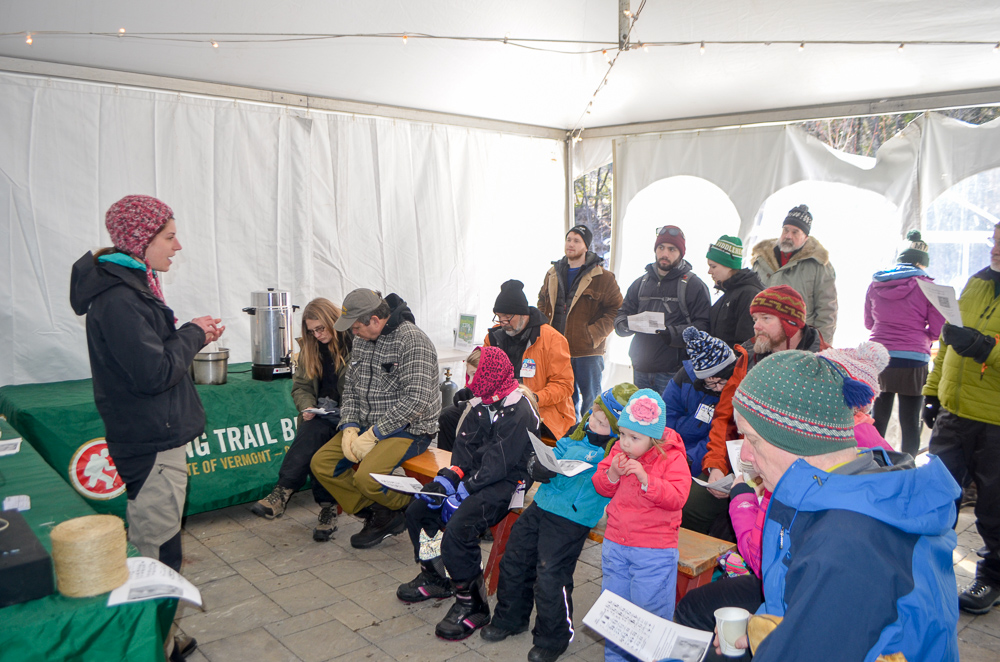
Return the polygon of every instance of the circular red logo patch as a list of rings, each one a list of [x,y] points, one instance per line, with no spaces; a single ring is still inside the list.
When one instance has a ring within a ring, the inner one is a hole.
[[[126,489],[110,455],[104,437],[85,442],[74,454],[69,465],[69,476],[72,484],[78,492],[89,499],[106,500],[120,496]]]

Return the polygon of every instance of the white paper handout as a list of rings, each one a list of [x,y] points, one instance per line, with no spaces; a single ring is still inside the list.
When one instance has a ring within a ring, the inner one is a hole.
[[[369,474],[375,480],[386,487],[395,491],[411,494],[423,494],[440,497],[441,499],[447,498],[447,495],[435,492],[424,492],[422,484],[416,479],[411,477],[380,474]]]
[[[950,323],[957,326],[964,326],[962,320],[954,288],[950,286],[940,285],[917,278],[916,282],[927,299],[945,318]]]
[[[648,311],[627,317],[628,325],[629,330],[638,333],[652,334],[659,330],[665,329],[663,312]]]
[[[325,409],[317,407],[307,408],[302,411],[307,412],[315,414],[320,416],[327,415],[331,413]]]
[[[734,474],[729,474],[724,477],[712,483],[693,477],[694,482],[709,489],[727,493],[730,491],[735,479]]]
[[[678,625],[655,615],[635,605],[615,594],[605,589],[582,621],[596,632],[644,662],[655,662],[665,659],[676,659],[685,662],[701,662],[713,640],[713,633]]]
[[[126,559],[130,577],[123,585],[111,591],[108,600],[107,607],[159,598],[173,598],[182,599],[201,607],[202,601],[199,589],[178,573],[158,560],[146,557],[136,557]]]
[[[579,460],[566,460],[556,459],[553,449],[545,444],[537,437],[533,434],[529,432],[529,437],[536,455],[541,463],[544,467],[559,474],[572,477],[594,466],[592,464]]]
[[[18,453],[21,445],[21,437],[12,438],[10,437],[0,440],[0,456],[10,455]]]
[[[743,442],[741,438],[736,440],[726,440],[728,458],[734,474],[737,478],[741,472],[740,469],[741,466],[740,455]]]
[[[12,495],[4,498],[1,510],[12,510],[25,511],[30,510],[31,506],[30,495]]]

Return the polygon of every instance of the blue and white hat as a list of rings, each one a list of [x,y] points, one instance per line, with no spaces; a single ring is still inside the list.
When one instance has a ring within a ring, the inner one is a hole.
[[[692,367],[696,378],[703,379],[714,376],[736,361],[736,356],[732,349],[725,342],[702,331],[693,326],[689,326],[683,332],[682,336],[686,344]]]
[[[662,439],[666,428],[665,411],[665,405],[660,395],[651,389],[641,389],[634,393],[625,407],[618,421],[618,426],[656,439]]]

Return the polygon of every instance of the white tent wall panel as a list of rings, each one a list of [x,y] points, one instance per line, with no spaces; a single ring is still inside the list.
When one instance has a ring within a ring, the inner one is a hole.
[[[84,252],[111,244],[103,223],[104,212],[116,200],[129,193],[155,194],[173,207],[183,248],[164,277],[165,296],[182,322],[204,313],[223,317],[232,362],[250,360],[250,318],[241,312],[252,290],[274,287],[289,290],[296,305],[322,295],[338,303],[349,290],[362,286],[397,292],[410,303],[418,322],[439,346],[450,346],[459,311],[478,314],[477,336],[484,334],[501,281],[521,277],[531,303],[549,260],[560,254],[564,212],[564,171],[561,142],[452,127],[303,111],[214,99],[40,78],[0,75],[0,236],[6,238],[6,276],[0,286],[0,335],[8,349],[0,358],[0,385],[82,378],[89,375],[84,318],[75,317],[68,304],[69,268]]]

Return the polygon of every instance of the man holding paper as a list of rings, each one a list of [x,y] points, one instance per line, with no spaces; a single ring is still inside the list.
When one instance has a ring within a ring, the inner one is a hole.
[[[976,482],[978,495],[975,511],[977,528],[987,548],[987,554],[977,565],[976,580],[959,595],[959,608],[971,613],[984,614],[1000,602],[1000,351],[997,347],[1000,329],[1000,224],[996,224],[993,234],[990,266],[972,276],[964,288],[958,302],[964,326],[945,324],[942,331],[941,344],[923,392],[926,399],[923,421],[933,429],[929,452],[938,456],[961,486],[970,478]]]
[[[691,264],[684,259],[686,242],[683,232],[677,226],[669,225],[658,229],[654,242],[655,262],[646,265],[646,273],[630,285],[615,320],[615,331],[621,338],[634,334],[629,353],[633,367],[633,382],[639,388],[649,388],[661,395],[686,357],[684,340],[682,336],[684,329],[692,325],[703,331],[709,331],[711,302],[708,288],[700,278],[691,272]]]

